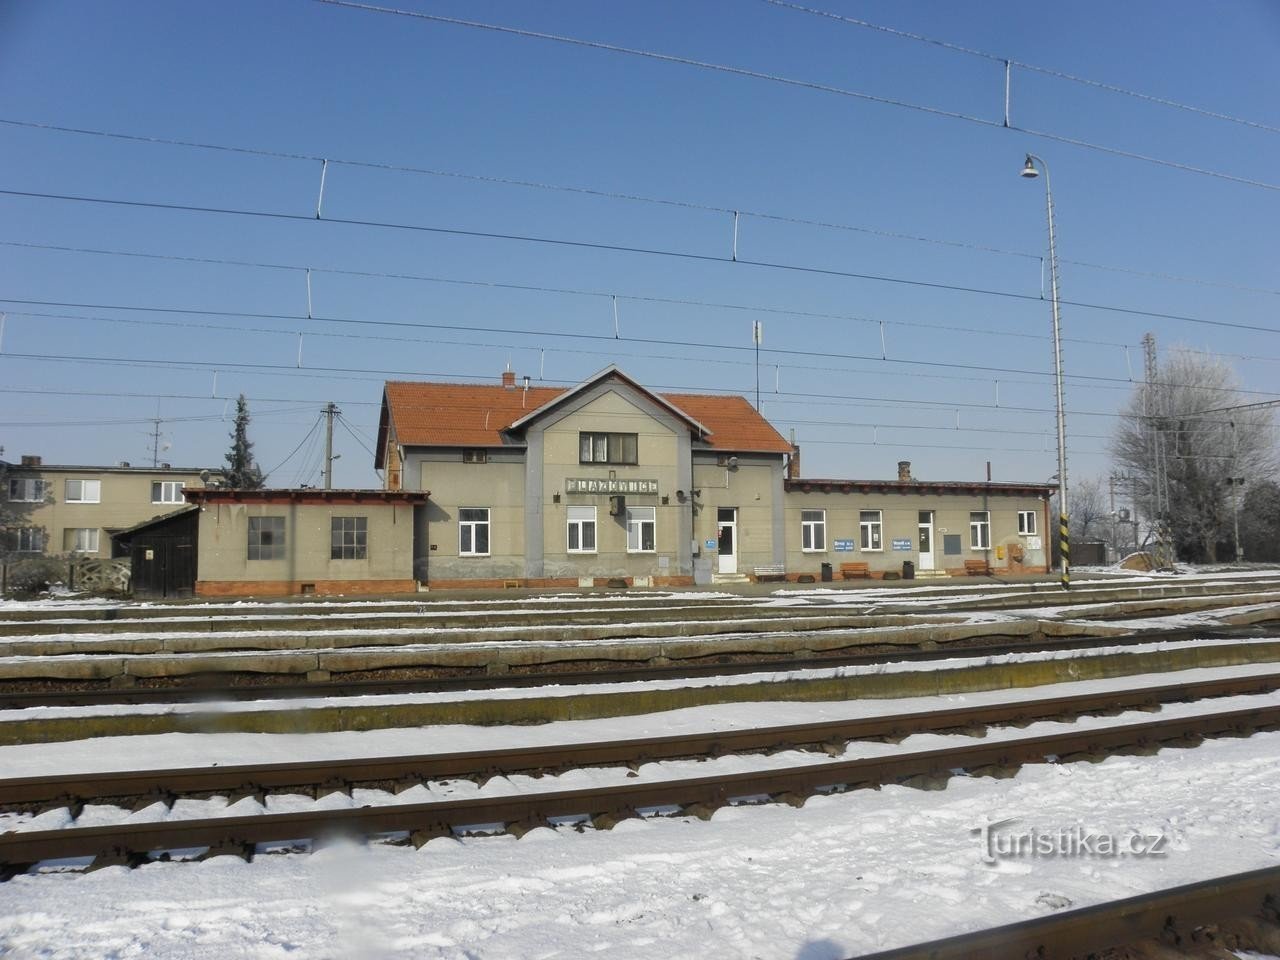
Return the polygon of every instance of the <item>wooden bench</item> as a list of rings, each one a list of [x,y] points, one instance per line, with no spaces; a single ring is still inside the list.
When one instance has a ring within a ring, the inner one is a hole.
[[[992,575],[991,568],[985,559],[970,559],[964,561],[966,575],[975,576],[988,576]]]
[[[758,565],[754,567],[754,575],[757,582],[774,582],[786,580],[785,564],[776,564]]]
[[[846,580],[853,579],[867,579],[871,578],[868,562],[847,562],[840,565],[840,572],[842,579]]]

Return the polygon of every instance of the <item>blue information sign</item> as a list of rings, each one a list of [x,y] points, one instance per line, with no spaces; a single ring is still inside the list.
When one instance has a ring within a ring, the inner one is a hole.
[[[717,541],[709,538],[705,540],[705,549],[712,550],[716,549]]]
[[[835,552],[852,552],[854,549],[854,543],[853,539],[835,539],[833,542]]]
[[[892,549],[896,551],[909,551],[913,549],[913,541],[909,538],[900,539],[896,538],[892,540]]]

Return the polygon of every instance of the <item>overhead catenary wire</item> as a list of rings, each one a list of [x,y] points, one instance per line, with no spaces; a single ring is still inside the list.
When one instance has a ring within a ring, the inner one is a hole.
[[[463,330],[512,336],[552,338],[598,342],[672,346],[724,352],[751,353],[756,348],[730,342],[694,341],[530,329],[526,327],[491,327],[406,321],[386,321],[317,315],[280,314],[112,304],[75,304],[62,302],[19,300],[0,297],[0,302],[154,313],[233,317],[243,319],[404,327],[424,329]],[[862,354],[775,347],[765,351],[768,355],[848,360],[897,366],[917,366],[1049,378],[1050,372],[1032,369],[886,356],[875,353]],[[9,310],[10,315],[120,323],[150,323],[156,325],[246,331],[244,327],[210,324],[177,323],[172,321],[141,321],[118,317],[57,314]],[[1136,382],[1131,377],[1107,376],[1095,374],[1068,374],[1067,379],[1104,385],[1115,384],[1114,389],[1128,389]],[[396,342],[445,343],[467,346],[494,346],[470,341],[435,341],[424,339],[361,336],[357,339],[388,339]],[[577,351],[566,348],[544,348],[563,352],[605,356],[617,354],[611,347],[604,351]],[[255,327],[252,332],[293,337],[300,333],[297,329],[264,330]],[[1213,387],[1209,389],[1276,397],[1276,392]],[[634,353],[637,358],[685,360],[682,356],[664,355],[656,356]],[[739,365],[750,362],[711,358],[709,362]],[[350,334],[311,334],[352,338]],[[1163,386],[1182,386],[1174,383],[1160,381]],[[812,364],[799,369],[813,370]],[[974,378],[986,382],[992,378]]]
[[[936,245],[1041,262],[1044,255],[951,238],[941,238],[857,224],[749,209],[740,204],[731,207],[675,198],[661,197],[569,184],[543,182],[525,179],[410,166],[381,161],[336,158],[239,146],[65,126],[47,123],[0,117],[0,124],[150,144],[174,145],[198,149],[233,152],[284,160],[303,160],[377,169],[419,175],[591,196],[606,199],[679,208],[758,220],[864,234],[881,238]],[[1151,279],[1223,288],[1279,296],[1279,289],[1174,273],[1144,270],[1118,265],[1059,258],[1060,263]],[[157,259],[308,270],[314,268],[195,257],[149,255]],[[1,240],[7,245],[145,257],[149,254],[97,250]],[[357,271],[327,270],[334,273],[362,273]],[[313,219],[323,219],[318,210]]]
[[[910,110],[937,117],[962,121],[995,130],[1008,130],[1185,172],[1279,192],[1277,184],[1073,138],[1018,126],[1005,119],[998,120],[912,102],[747,68],[575,37],[350,0],[311,0],[315,3],[370,13],[408,18],[587,48],[713,71]]]
[[[1043,296],[911,278],[742,258],[735,259],[722,255],[531,235],[465,229],[432,225],[327,217],[319,221],[311,216],[281,212],[74,195],[0,189],[0,195],[39,199],[210,214],[407,231],[536,244],[597,251],[680,259],[704,263],[718,263],[849,279],[854,279],[1031,302],[1042,302]],[[1280,328],[1064,299],[1059,298],[1061,305],[1112,312],[1153,319],[1166,319],[1217,327],[1243,329],[1269,333],[1280,333]],[[27,301],[7,300],[18,303]]]
[[[1280,133],[1280,127],[1249,119],[1137,91],[1106,82],[1092,79],[947,41],[796,3],[789,0],[762,0],[770,5],[852,25],[979,58],[999,64],[1007,64],[1021,69],[1151,103],[1271,133]]]
[[[292,365],[218,361],[176,361],[134,358],[74,357],[27,354],[0,354],[0,359],[43,360],[73,363],[99,363],[150,368],[201,369],[219,368],[252,374],[265,372],[283,376],[303,375],[327,380],[344,379],[384,382],[388,378],[433,378],[448,382],[472,382],[489,380],[483,376],[420,371],[379,370],[339,367],[316,367],[308,372],[297,371]],[[949,410],[962,409],[1051,414],[1053,409],[955,400],[927,400],[910,397],[894,397],[784,391],[779,391],[767,396],[766,405],[777,397],[795,397],[814,402],[855,401],[874,405],[919,406]],[[724,394],[728,389],[709,390],[704,386],[657,384],[650,389],[675,393]],[[1131,415],[1104,411],[1067,410],[1074,415],[1129,419]],[[450,408],[456,410],[490,408],[483,402],[468,404],[450,400]],[[545,381],[565,388],[575,386],[578,382],[569,380]]]

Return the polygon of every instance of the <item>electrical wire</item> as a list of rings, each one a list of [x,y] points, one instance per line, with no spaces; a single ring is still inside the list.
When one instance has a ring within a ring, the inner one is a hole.
[[[566,184],[557,184],[522,179],[407,166],[386,162],[336,158],[185,140],[63,126],[55,124],[0,118],[0,124],[64,133],[99,137],[151,144],[177,145],[190,148],[241,153],[272,158],[371,168],[427,176],[593,196],[601,198],[687,209],[759,220],[865,234],[882,238],[936,245],[1042,262],[1043,255],[966,241],[889,230],[882,228],[752,210],[741,206],[731,207]],[[1152,279],[1224,288],[1280,296],[1280,290],[1206,278],[1140,270],[1134,268],[1063,258],[1059,258],[1060,263]],[[157,259],[308,270],[312,268],[193,257],[150,255]],[[145,255],[7,241],[7,245],[133,256]],[[360,272],[331,270],[335,273]]]
[[[1003,120],[999,121],[974,115],[780,75],[686,57],[567,36],[348,0],[311,0],[318,4],[470,28],[531,39],[548,41],[703,69],[906,109],[933,116],[963,121],[995,130],[1008,130],[1182,171],[1273,191],[1280,191],[1280,185],[1183,163],[1021,127]]]
[[[755,346],[715,342],[532,330],[528,328],[503,328],[330,317],[314,314],[310,316],[108,304],[82,304],[0,298],[0,302],[113,310],[238,317],[258,320],[269,319],[316,323],[335,323],[454,330],[460,329],[513,336],[538,336],[599,342],[673,346],[722,352],[755,353]],[[890,357],[885,354],[860,354],[767,347],[763,352],[768,355],[838,359],[894,365],[964,370],[1037,377],[1051,377],[1051,372],[1031,369]],[[162,326],[203,327],[244,332],[246,328],[211,324],[180,324],[170,321],[140,321],[98,316],[91,317],[9,311],[12,316],[33,316],[124,323],[152,323]],[[1102,385],[1112,384],[1114,389],[1130,389],[1136,381],[1129,377],[1115,377],[1092,374],[1065,374],[1064,379]],[[436,343],[427,339],[383,338],[374,336],[355,339],[390,339],[399,342]],[[1275,392],[1229,388],[1234,392],[1276,397]],[[686,356],[655,356],[633,353],[637,358],[687,360]],[[301,335],[299,330],[255,330],[253,332]],[[712,357],[710,363],[750,365],[751,361],[736,362]],[[439,341],[464,346],[494,346],[466,341]],[[346,334],[329,334],[313,331],[309,335],[353,338]],[[546,348],[568,353],[595,353],[591,351],[575,351],[565,348]],[[1183,385],[1153,380],[1154,385],[1179,386]],[[767,364],[792,369],[793,365]],[[811,364],[797,369],[812,370]],[[970,378],[984,382],[990,378]],[[602,355],[614,355],[612,350]]]
[[[322,218],[280,212],[204,206],[0,189],[0,195],[47,200],[269,219],[309,223],[322,223],[517,242],[581,249],[689,260],[695,262],[731,264],[814,275],[863,280],[1024,301],[1044,302],[1042,296],[916,279],[700,253],[560,238],[473,230],[428,225],[327,217]],[[1280,333],[1278,328],[1063,299],[1059,297],[1058,304],[1158,319],[1167,319],[1217,327],[1243,329],[1269,333]],[[5,300],[17,303],[39,303],[43,301]]]
[[[953,43],[843,15],[809,7],[786,0],[762,0],[770,5],[833,20],[968,55],[1084,85],[1163,106],[1272,133],[1280,133],[1280,127],[1136,91],[1105,82],[1091,79]]]

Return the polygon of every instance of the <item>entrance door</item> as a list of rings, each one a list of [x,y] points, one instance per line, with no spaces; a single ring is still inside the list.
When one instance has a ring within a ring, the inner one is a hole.
[[[736,535],[736,528],[737,508],[718,508],[717,514],[718,532],[718,572],[724,574],[737,574]]]
[[[918,570],[934,570],[933,538],[933,525],[934,515],[932,511],[919,511],[918,520],[919,555],[917,564]]]

